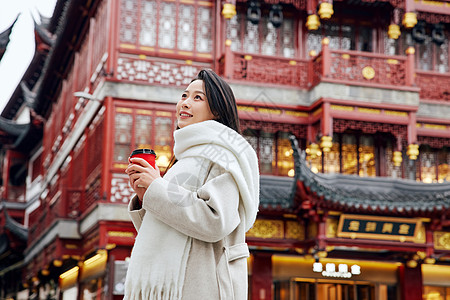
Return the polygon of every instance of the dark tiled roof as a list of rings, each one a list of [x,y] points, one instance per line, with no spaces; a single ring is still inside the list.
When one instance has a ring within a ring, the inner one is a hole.
[[[335,207],[343,209],[352,209],[362,211],[379,211],[404,214],[412,214],[434,212],[441,212],[450,208],[450,182],[431,184],[427,184],[411,180],[390,178],[391,177],[362,177],[351,175],[313,173],[310,169],[306,160],[306,153],[299,150],[295,140],[291,139],[293,143],[296,177],[312,192],[320,198],[331,207]]]
[[[26,242],[28,238],[28,230],[22,225],[16,221],[11,217],[9,215],[6,210],[5,208],[4,211],[6,220],[5,225],[5,229],[7,229],[17,237],[21,240]]]
[[[295,193],[295,178],[274,176],[262,175],[260,179],[260,208],[267,209],[284,209],[291,208],[293,204],[293,200]]]

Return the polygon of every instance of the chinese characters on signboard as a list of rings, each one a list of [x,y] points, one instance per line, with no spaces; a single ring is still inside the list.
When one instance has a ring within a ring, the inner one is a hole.
[[[402,242],[407,241],[414,241],[417,235],[421,225],[421,219],[410,218],[412,219],[369,216],[355,215],[345,215],[345,214],[340,217],[337,236],[342,237],[376,239],[380,239],[397,240]]]

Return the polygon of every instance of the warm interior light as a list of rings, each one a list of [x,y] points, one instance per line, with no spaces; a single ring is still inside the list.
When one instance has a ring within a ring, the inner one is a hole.
[[[65,279],[69,277],[73,276],[78,273],[79,269],[79,268],[80,267],[76,266],[63,273],[59,276],[61,279]]]

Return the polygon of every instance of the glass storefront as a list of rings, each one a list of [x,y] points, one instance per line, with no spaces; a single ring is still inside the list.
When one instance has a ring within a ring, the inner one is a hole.
[[[273,300],[280,300],[390,300],[394,300],[398,299],[398,288],[397,269],[399,264],[391,263],[360,261],[324,258],[319,261],[302,257],[274,255],[272,258],[273,276]]]

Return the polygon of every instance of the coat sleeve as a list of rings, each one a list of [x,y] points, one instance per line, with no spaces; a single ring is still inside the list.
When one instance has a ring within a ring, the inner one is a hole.
[[[209,180],[196,191],[190,191],[171,181],[161,178],[154,180],[147,190],[144,196],[143,206],[145,210],[152,213],[156,218],[184,234],[206,242],[216,242],[228,235],[238,226],[240,219],[238,210],[239,204],[239,193],[237,185],[230,173],[226,172],[219,175]]]
[[[139,231],[143,218],[145,214],[145,209],[142,208],[137,202],[139,201],[136,195],[131,200],[128,205],[128,212],[136,231]],[[139,207],[139,209],[136,208]]]

